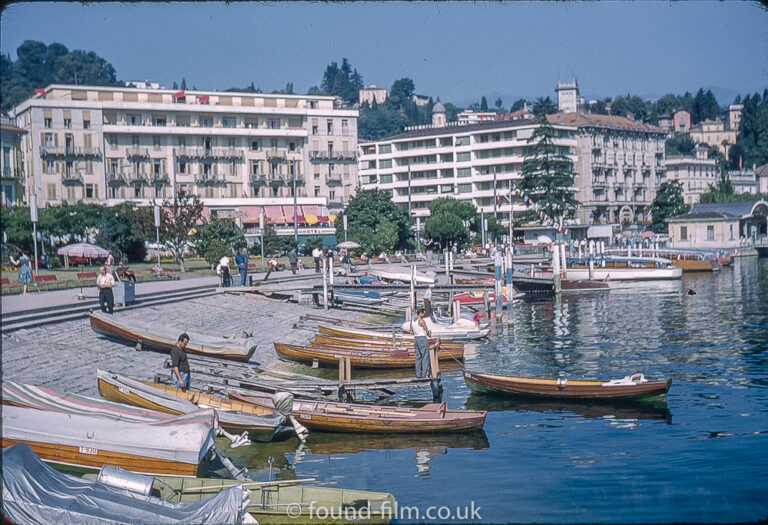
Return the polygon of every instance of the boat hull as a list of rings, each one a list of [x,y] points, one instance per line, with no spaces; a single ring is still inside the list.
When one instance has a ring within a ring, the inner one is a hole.
[[[358,404],[299,400],[293,399],[293,415],[308,429],[332,432],[363,433],[432,433],[480,430],[484,423],[487,412],[480,410],[454,410],[446,409],[445,404],[432,404],[419,408],[366,405]],[[230,392],[230,398],[270,407],[272,402],[271,397],[234,392]]]
[[[273,343],[278,356],[283,359],[311,364],[315,361],[326,366],[337,366],[340,359],[349,357],[351,366],[358,368],[410,368],[415,366],[415,351],[408,349],[402,349],[387,351],[331,348],[327,347],[323,348],[304,347],[279,343]],[[438,350],[437,355],[438,360],[445,361],[454,359],[463,360],[463,352]]]
[[[592,280],[629,281],[656,280],[673,280],[680,279],[682,275],[682,268],[675,266],[664,268],[604,268],[596,266],[591,273]],[[567,279],[576,280],[590,280],[590,272],[588,268],[568,268],[566,272]]]
[[[315,334],[314,340],[319,343],[331,346],[360,347],[393,348],[391,347],[406,348],[413,348],[414,344],[413,340],[396,340],[393,345],[391,337],[389,340],[373,339],[363,339],[347,338],[339,336],[330,336],[322,334]],[[441,348],[445,350],[460,350],[464,348],[464,343],[456,342],[446,342],[441,339],[440,344]],[[430,339],[428,344],[432,345],[437,343],[437,339]]]
[[[556,380],[513,377],[473,372],[465,370],[464,375],[465,382],[470,390],[475,393],[512,395],[516,396],[547,399],[600,400],[626,400],[648,398],[657,398],[661,396],[665,396],[671,384],[671,380],[661,381],[649,381],[642,383],[608,386],[603,381],[568,381],[564,384],[558,384]]]

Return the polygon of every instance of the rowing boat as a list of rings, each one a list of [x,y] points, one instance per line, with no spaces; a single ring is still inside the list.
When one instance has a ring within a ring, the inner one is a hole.
[[[363,339],[335,336],[330,336],[323,334],[315,334],[314,340],[320,343],[332,346],[363,347],[400,347],[413,348],[414,344],[413,340],[397,339],[399,338],[385,340],[381,339]],[[458,350],[464,348],[464,343],[460,342],[447,342],[440,339],[440,347],[445,350],[452,349]],[[438,343],[438,339],[430,339],[428,344],[433,345]]]
[[[397,271],[387,270],[369,269],[368,273],[379,278],[380,279],[388,281],[400,281],[410,283],[412,278],[412,275],[410,271]],[[415,283],[420,284],[435,284],[435,280],[434,273],[430,274],[416,271],[413,275]]]
[[[317,329],[319,333],[326,335],[340,337],[356,339],[363,339],[386,340],[392,341],[393,334],[379,331],[344,327],[335,327],[318,325]],[[395,341],[412,343],[414,338],[409,334],[398,333],[394,335]],[[441,338],[441,344],[444,342],[455,342],[449,337],[447,338]]]
[[[116,374],[97,370],[98,393],[105,399],[117,402],[173,414],[187,413],[203,407],[216,409],[221,427],[230,432],[248,432],[248,436],[251,441],[267,442],[272,440],[282,429],[286,422],[284,417],[271,411],[194,390],[183,391],[172,386],[135,380]]]
[[[107,337],[134,344],[140,344],[142,348],[168,352],[174,347],[180,334],[186,333],[191,337],[185,349],[187,353],[203,355],[241,361],[248,361],[254,352],[257,346],[255,339],[230,339],[212,336],[188,330],[184,327],[170,328],[164,325],[141,322],[121,316],[99,312],[91,312],[90,317],[90,323],[93,330],[98,333]]]
[[[283,359],[312,364],[315,360],[319,364],[330,365],[337,365],[341,358],[349,358],[351,366],[358,368],[407,368],[415,366],[415,350],[406,348],[384,351],[335,348],[328,347],[324,348],[318,348],[284,344],[275,342],[274,346],[278,356]],[[439,360],[463,360],[463,351],[438,349],[437,356]]]
[[[351,522],[369,524],[389,523],[394,515],[395,499],[390,493],[306,485],[315,478],[265,481],[240,481],[210,478],[187,478],[172,476],[150,476],[138,475],[119,468],[106,467],[98,474],[88,474],[85,479],[93,479],[111,487],[126,488],[148,498],[159,498],[165,501],[185,504],[207,500],[215,494],[238,485],[251,493],[244,499],[245,510],[261,524],[287,524],[300,523],[317,524]],[[323,517],[326,510],[336,517],[342,517],[337,521]],[[315,512],[310,513],[310,505]],[[317,512],[320,507],[324,512]]]
[[[198,494],[196,498],[183,498],[183,502],[172,502],[140,493],[135,490],[137,478],[158,479],[108,466],[103,467],[101,472],[118,471],[126,474],[121,483],[109,484],[93,479],[86,479],[61,472],[47,465],[23,442],[2,449],[3,523],[149,523],[164,524],[187,523],[213,524],[226,523],[256,523],[247,510],[248,490],[241,485],[233,483],[214,492]],[[178,480],[178,484],[195,483],[197,478],[169,477],[164,479]]]
[[[464,379],[471,392],[514,395],[541,398],[585,400],[609,400],[632,399],[666,396],[671,384],[671,380],[648,381],[640,372],[620,379],[607,381],[591,380],[546,379],[505,376],[464,370]]]
[[[484,423],[486,412],[481,410],[448,410],[445,403],[434,403],[418,408],[370,405],[294,399],[292,409],[294,416],[305,426],[310,429],[339,432],[382,433],[429,433],[480,430]],[[230,398],[269,408],[274,408],[273,397],[259,394],[229,391]]]
[[[154,423],[144,423],[69,413],[49,411],[5,405],[2,414],[2,446],[6,447],[23,441],[45,461],[81,470],[97,469],[104,465],[120,465],[128,469],[148,473],[193,476],[205,471],[207,454],[213,445],[216,432],[214,411],[204,411],[178,419],[167,420]]]

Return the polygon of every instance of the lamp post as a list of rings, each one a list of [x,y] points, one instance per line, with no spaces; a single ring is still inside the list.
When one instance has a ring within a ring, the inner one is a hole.
[[[292,177],[293,201],[293,212],[294,234],[294,238],[297,248],[298,246],[298,236],[297,213],[297,200],[296,183],[296,179],[295,160],[290,160],[290,166]]]
[[[161,266],[160,243],[159,231],[160,225],[160,207],[156,202],[154,205],[154,222],[156,229],[156,234],[157,256],[157,262],[159,268]]]
[[[37,277],[38,273],[38,256],[37,237],[36,224],[38,221],[38,217],[37,196],[35,192],[30,195],[30,216],[33,227],[34,260],[35,274]]]
[[[262,271],[265,268],[264,259],[264,209],[262,205],[260,212],[259,217],[260,244],[261,258],[261,265]]]
[[[493,203],[494,219],[498,220],[497,213],[497,169],[495,165],[493,168]]]
[[[412,206],[411,203],[411,174],[410,163],[409,161],[408,170],[408,213],[410,217],[411,215]]]
[[[344,237],[344,241],[347,242],[348,219],[347,216],[348,215],[343,215],[343,221]]]

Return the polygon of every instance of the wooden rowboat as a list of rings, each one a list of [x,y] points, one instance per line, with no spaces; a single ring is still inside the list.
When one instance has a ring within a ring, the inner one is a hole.
[[[19,407],[5,405],[2,414],[2,448],[21,442],[25,443],[44,461],[79,470],[98,469],[105,465],[119,465],[134,471],[156,474],[166,474],[194,476],[205,472],[207,465],[206,457],[215,440],[214,411],[202,412],[194,418],[185,417],[178,425],[168,421],[157,424],[152,424]]]
[[[542,379],[533,378],[515,377],[482,373],[465,370],[464,377],[466,384],[472,392],[481,393],[504,394],[540,398],[586,400],[609,400],[634,399],[665,396],[671,385],[671,379],[654,381],[646,380],[643,374],[637,373],[622,379],[606,381],[590,380]]]
[[[117,402],[173,414],[181,414],[204,407],[216,409],[221,427],[227,431],[239,433],[247,432],[251,441],[267,442],[272,440],[282,429],[286,422],[284,417],[270,410],[193,390],[182,391],[172,386],[135,380],[116,374],[98,370],[97,377],[99,394],[106,399]]]
[[[90,323],[93,330],[98,333],[107,337],[134,344],[140,344],[142,348],[168,352],[174,347],[180,334],[185,332],[191,337],[185,351],[189,353],[242,361],[248,361],[257,347],[256,339],[229,339],[212,336],[188,330],[184,327],[173,328],[163,325],[140,322],[116,315],[105,314],[101,312],[91,312],[90,317]]]
[[[378,339],[359,339],[336,336],[330,336],[323,334],[315,334],[314,340],[319,343],[331,346],[362,347],[380,347],[387,348],[398,347],[413,348],[414,344],[413,340],[396,339],[393,344],[392,338],[388,340]],[[460,342],[447,342],[441,339],[440,341],[440,347],[445,350],[459,350],[464,348],[464,343]],[[438,343],[438,339],[430,339],[428,344],[433,345]]]
[[[294,416],[309,429],[339,432],[382,433],[429,433],[480,430],[484,423],[486,412],[481,410],[452,410],[447,408],[445,403],[426,405],[420,408],[370,405],[294,399],[292,408]],[[230,391],[228,397],[268,408],[274,408],[272,397],[255,393],[236,392]]]
[[[278,356],[283,359],[312,364],[316,359],[319,364],[331,366],[338,366],[339,359],[349,357],[351,366],[358,368],[407,368],[415,366],[415,351],[411,349],[402,349],[382,351],[378,350],[362,350],[335,348],[328,347],[322,348],[305,347],[294,345],[289,345],[275,342],[274,346]],[[463,351],[449,350],[437,350],[437,356],[439,360],[463,360]]]
[[[352,328],[336,327],[317,325],[318,332],[321,334],[337,337],[356,339],[368,339],[392,341],[393,337],[392,333],[370,330]],[[414,338],[411,334],[397,333],[394,339],[399,342],[405,342],[412,343]],[[441,338],[441,343],[448,342],[456,342],[451,337]]]
[[[388,524],[394,516],[395,498],[389,493],[308,485],[303,483],[313,481],[315,478],[287,480],[245,482],[225,479],[203,478],[190,478],[171,476],[141,476],[121,469],[106,467],[98,475],[90,474],[85,477],[112,487],[131,487],[148,496],[176,503],[203,501],[231,487],[239,485],[251,492],[245,510],[262,525],[303,523],[312,524],[343,523],[350,522],[368,524]],[[341,516],[340,521],[318,518],[317,508],[326,509],[335,516]],[[309,513],[310,504],[315,512]]]

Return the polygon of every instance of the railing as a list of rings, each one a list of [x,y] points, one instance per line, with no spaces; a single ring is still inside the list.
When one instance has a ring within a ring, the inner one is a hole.
[[[267,159],[271,160],[275,160],[284,161],[287,159],[287,155],[285,151],[267,150],[266,151],[266,155]]]
[[[331,152],[322,150],[320,151],[310,151],[310,160],[317,161],[328,161],[332,160],[341,161],[354,161],[356,158],[356,152],[349,150],[335,150]]]
[[[342,176],[340,175],[327,175],[326,178],[326,183],[329,185],[339,185],[343,184]]]
[[[205,185],[211,185],[222,184],[226,182],[223,176],[219,175],[209,174],[197,174],[194,179],[196,184]]]
[[[94,147],[62,147],[40,146],[40,156],[99,156],[101,153],[100,148]]]
[[[108,185],[123,185],[127,183],[126,177],[120,173],[106,173],[106,181]]]
[[[257,185],[266,183],[268,175],[260,173],[252,173],[249,177],[249,181],[251,185]]]
[[[166,173],[151,173],[149,177],[151,183],[165,183],[169,182],[170,179],[168,174]]]
[[[238,159],[243,157],[243,150],[232,148],[206,148],[194,147],[190,148],[182,147],[175,150],[177,157],[182,158],[211,158]]]
[[[82,176],[78,173],[64,173],[62,176],[62,184],[83,184],[84,180]]]
[[[126,150],[126,154],[128,158],[137,157],[142,158],[146,158],[150,157],[149,150],[145,148],[137,148],[133,147]]]
[[[148,175],[141,173],[130,173],[125,175],[125,179],[128,184],[134,184],[138,183],[143,184],[148,184]]]

